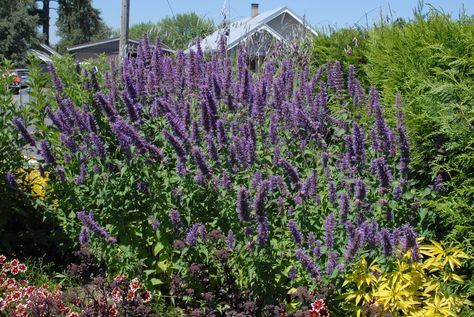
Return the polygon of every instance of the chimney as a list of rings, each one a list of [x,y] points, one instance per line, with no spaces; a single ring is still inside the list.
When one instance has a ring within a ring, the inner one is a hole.
[[[252,18],[257,16],[259,13],[259,4],[257,3],[252,3],[251,6],[251,16]]]

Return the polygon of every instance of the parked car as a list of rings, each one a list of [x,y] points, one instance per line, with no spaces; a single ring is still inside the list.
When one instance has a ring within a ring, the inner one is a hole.
[[[16,73],[19,78],[20,76],[21,81],[20,82],[20,87],[23,88],[27,87],[28,85],[28,69],[22,68],[17,68],[19,69],[15,69],[15,73]]]

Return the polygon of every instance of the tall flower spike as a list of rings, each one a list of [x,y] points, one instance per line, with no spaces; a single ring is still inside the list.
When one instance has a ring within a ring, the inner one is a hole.
[[[32,135],[29,133],[23,121],[20,117],[17,117],[13,119],[13,122],[25,141],[31,145],[32,146],[36,146],[36,142]]]
[[[312,261],[310,257],[306,254],[304,250],[300,248],[296,252],[296,257],[305,269],[310,275],[312,277],[314,281],[319,281],[321,276],[319,267]]]
[[[94,219],[93,213],[91,212],[90,211],[88,215],[85,211],[79,211],[81,212],[77,212],[77,217],[82,224],[91,231],[95,233],[97,235],[102,237],[106,239],[106,240],[109,244],[113,244],[117,242],[117,240],[113,237],[102,227],[97,223]]]
[[[40,151],[41,155],[45,161],[47,165],[54,165],[56,164],[56,160],[52,152],[51,147],[48,141],[47,140],[43,140],[39,142],[40,147]]]
[[[411,161],[409,140],[408,137],[405,125],[405,119],[403,111],[403,107],[402,98],[400,94],[398,93],[395,100],[396,112],[397,123],[398,141],[400,152],[400,173],[404,179],[408,177],[409,170],[408,166]]]
[[[336,219],[332,213],[326,217],[324,224],[325,232],[325,234],[324,239],[326,247],[329,248],[333,248],[334,246],[334,233],[336,226],[337,222]]]
[[[240,187],[237,196],[237,210],[239,214],[239,217],[240,221],[246,221],[250,220],[250,214],[249,199],[249,195],[248,191],[244,187]]]
[[[288,229],[292,235],[295,242],[298,246],[302,246],[303,240],[304,238],[300,231],[298,230],[296,221],[292,219],[290,219],[287,224]]]
[[[393,180],[393,177],[387,164],[384,157],[380,157],[373,160],[372,159],[370,171],[376,174],[379,182],[379,186],[378,191],[381,193],[385,193],[389,191],[391,181]]]

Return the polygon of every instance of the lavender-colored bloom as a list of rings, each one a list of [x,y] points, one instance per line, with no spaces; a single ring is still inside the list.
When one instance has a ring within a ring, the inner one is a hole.
[[[263,181],[257,190],[255,194],[253,202],[253,206],[254,212],[257,218],[257,221],[262,218],[265,217],[265,202],[268,191],[269,184],[268,181]]]
[[[240,221],[246,221],[250,220],[249,194],[245,187],[240,187],[238,192],[237,201],[236,206],[237,204],[237,209]]]
[[[165,129],[163,129],[162,132],[163,135],[168,141],[172,146],[176,153],[180,161],[185,162],[186,162],[186,151],[183,145],[174,135],[170,133]]]
[[[268,218],[265,216],[257,218],[257,238],[260,246],[264,246],[268,245],[269,241],[269,237]]]
[[[20,117],[17,117],[13,119],[13,122],[25,141],[31,145],[32,146],[36,146],[36,142],[33,137],[28,131],[23,121]]]
[[[335,203],[337,199],[337,194],[336,183],[332,180],[328,182],[328,199],[331,203]]]
[[[337,251],[333,251],[329,252],[327,261],[326,266],[326,274],[327,276],[331,276],[334,270],[337,266],[338,262],[338,255]]]
[[[223,169],[221,175],[222,173],[222,176],[220,180],[220,185],[224,187],[227,190],[231,190],[232,188],[232,182],[228,174],[227,170]]]
[[[393,251],[392,238],[390,233],[388,229],[386,228],[382,228],[380,231],[380,237],[384,256],[388,257],[392,255]]]
[[[97,235],[102,237],[106,239],[106,240],[109,244],[113,244],[117,242],[118,241],[114,238],[102,227],[94,220],[93,213],[91,212],[90,211],[88,215],[85,211],[79,211],[81,212],[77,212],[77,217],[82,224],[88,229],[93,232]]]
[[[254,174],[252,178],[251,188],[254,189],[258,188],[258,187],[261,183],[263,180],[263,176],[261,172],[262,171],[257,170]],[[272,185],[270,182],[270,188],[272,188],[271,185]]]
[[[386,162],[384,157],[380,157],[373,160],[372,159],[370,171],[376,174],[379,181],[379,186],[378,191],[381,193],[385,193],[389,190],[391,181],[393,180],[393,177]]]
[[[401,243],[401,249],[402,253],[406,253],[409,249],[411,252],[411,257],[413,261],[418,261],[419,259],[419,253],[418,246],[417,235],[415,231],[411,225],[407,224],[402,227],[403,235],[403,237]]]
[[[173,114],[169,112],[165,115],[171,127],[176,135],[180,138],[182,142],[187,143],[189,139],[185,124],[182,121],[176,114]]]
[[[301,246],[304,238],[300,231],[298,230],[296,221],[292,219],[290,219],[287,224],[287,226],[289,230],[292,235],[295,242],[298,246]]]
[[[176,230],[182,227],[183,226],[181,218],[181,216],[178,210],[174,209],[172,210],[171,211],[169,217],[172,224]]]
[[[308,233],[307,237],[307,241],[308,245],[310,248],[314,247],[314,246],[316,242],[316,238],[313,232],[309,232],[311,233]]]
[[[376,133],[373,133],[373,137],[377,138],[377,145],[376,150],[380,151],[385,154],[393,156],[395,152],[394,142],[392,133],[388,125],[386,124],[382,108],[379,102],[378,92],[375,88],[371,88],[371,106],[374,113],[375,119],[375,128]]]
[[[407,134],[405,124],[405,120],[403,110],[403,106],[401,96],[400,94],[397,94],[395,99],[396,113],[397,123],[398,141],[400,152],[400,172],[403,177],[407,177],[409,172],[408,165],[411,161],[409,140]]]
[[[217,151],[217,149],[214,142],[214,137],[212,134],[208,134],[206,137],[207,147],[208,154],[210,158],[214,161],[214,163],[218,165],[220,164],[219,155]]]
[[[63,144],[73,153],[77,152],[78,150],[78,148],[74,140],[74,138],[72,135],[64,134],[66,133],[61,133],[59,138],[62,144]]]
[[[235,245],[235,238],[234,234],[232,230],[229,230],[226,239],[226,244],[229,249],[233,249]]]
[[[296,278],[297,274],[297,270],[294,266],[292,267],[291,267],[288,273],[288,277],[290,280],[294,280]]]
[[[360,207],[361,204],[364,200],[366,196],[367,191],[366,186],[363,180],[361,179],[355,179],[354,182],[354,196],[356,205]]]
[[[278,165],[284,169],[290,181],[297,187],[301,186],[300,185],[299,173],[296,167],[294,166],[286,160],[282,159],[280,159],[278,163]]]
[[[40,147],[40,151],[41,155],[45,161],[47,165],[54,165],[56,164],[56,160],[51,150],[51,148],[49,143],[47,140],[43,140],[39,142]]]
[[[66,180],[64,167],[59,165],[57,167],[56,165],[55,171],[59,181],[62,182],[64,182]]]
[[[403,194],[403,190],[401,185],[396,185],[398,186],[394,187],[392,194],[394,200],[398,201],[402,198]]]
[[[363,128],[358,124],[354,122],[352,126],[353,130],[352,139],[352,149],[353,157],[351,158],[353,162],[360,165],[365,163],[366,161],[366,145],[365,134]]]
[[[319,240],[318,239],[315,243],[313,248],[312,249],[312,253],[315,258],[318,259],[321,257],[321,241]]]
[[[87,176],[87,171],[86,166],[84,162],[83,161],[80,165],[80,172],[78,176],[76,177],[75,182],[78,185],[80,185],[84,183]]]
[[[271,118],[269,130],[269,138],[271,143],[274,144],[278,144],[279,140],[278,135],[278,126],[279,118],[277,114],[273,114]]]
[[[139,117],[137,109],[129,94],[128,90],[124,90],[122,93],[122,99],[125,106],[126,111],[129,117],[132,122],[135,122],[139,120]]]
[[[8,187],[12,189],[17,189],[18,187],[18,185],[15,176],[12,172],[7,172],[5,175],[5,181]]]
[[[316,192],[317,186],[317,175],[315,171],[312,171],[312,172],[306,179],[303,183],[302,187],[300,192],[303,197],[308,197],[312,196]]]
[[[396,249],[399,245],[402,240],[402,230],[398,228],[396,228],[392,231],[391,238],[391,243],[394,249]]]
[[[324,224],[325,232],[325,234],[324,239],[326,247],[329,248],[333,248],[334,246],[334,231],[336,227],[337,222],[336,219],[332,213],[326,217]]]
[[[87,227],[83,226],[81,229],[79,236],[79,241],[81,245],[84,245],[88,243],[89,239],[89,229],[88,231]]]
[[[207,178],[211,176],[212,172],[207,163],[204,156],[201,151],[198,147],[194,146],[191,151],[195,162],[203,176]]]
[[[94,144],[95,148],[95,152],[99,157],[104,158],[106,157],[106,151],[103,143],[101,139],[98,135],[93,133],[91,136],[91,139]]]
[[[97,105],[101,107],[101,108],[105,113],[110,121],[114,122],[117,115],[117,111],[113,103],[112,96],[110,96],[106,97],[102,92],[97,92],[95,95],[95,101]]]
[[[185,242],[189,245],[194,245],[200,235],[202,239],[205,239],[205,226],[201,223],[196,223],[194,224],[193,224],[191,229],[189,230],[185,239]]]
[[[296,257],[308,273],[310,274],[314,281],[319,281],[320,279],[320,270],[319,268],[311,259],[305,252],[304,250],[300,248],[296,252]]]
[[[56,94],[59,95],[63,93],[64,87],[62,82],[59,77],[53,64],[48,64],[48,69],[50,73],[52,80],[53,85],[56,91]]]
[[[338,60],[333,64],[328,64],[328,83],[337,95],[338,94],[344,89],[344,81],[342,72],[341,68],[341,64]]]
[[[361,236],[359,231],[356,231],[353,238],[349,239],[344,256],[347,261],[351,261],[356,255],[358,251],[361,246]]]
[[[155,218],[151,217],[153,218],[150,218],[151,222],[151,226],[153,230],[156,230],[160,228],[161,224],[159,220]]]
[[[224,123],[220,118],[216,123],[217,131],[217,136],[219,144],[219,145],[221,148],[225,148],[227,145],[228,140],[227,137],[227,133],[225,128]]]
[[[347,219],[347,218],[349,211],[349,200],[347,194],[344,192],[342,192],[340,198],[339,202],[340,218],[340,222],[344,224]]]
[[[443,181],[443,178],[441,174],[438,174],[434,181],[434,190],[440,192],[442,192],[446,190],[446,186],[445,188]]]

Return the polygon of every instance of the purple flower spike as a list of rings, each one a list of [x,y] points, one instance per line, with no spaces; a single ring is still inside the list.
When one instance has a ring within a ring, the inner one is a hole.
[[[52,152],[51,147],[48,141],[47,140],[43,140],[39,142],[40,148],[40,153],[43,158],[48,165],[54,165],[56,164],[56,160]]]
[[[388,257],[392,255],[393,251],[392,238],[390,233],[388,229],[386,228],[382,228],[380,231],[380,237],[382,245],[384,256]]]
[[[79,237],[79,241],[81,245],[84,245],[88,243],[89,239],[89,229],[88,231],[87,227],[83,226],[80,232]]]
[[[336,219],[332,213],[326,217],[324,224],[325,230],[325,235],[324,239],[326,247],[329,248],[333,248],[334,246],[334,231],[336,227],[337,222]]]
[[[204,156],[201,151],[198,147],[194,146],[191,151],[195,162],[198,167],[200,171],[205,177],[209,178],[212,174],[212,172],[207,163]]]
[[[296,257],[308,273],[310,274],[314,281],[319,281],[321,276],[319,267],[317,266],[305,252],[304,250],[300,248],[296,252]]]
[[[202,239],[203,238],[206,236],[201,233],[205,233],[205,226],[201,223],[195,223],[190,230],[189,230],[185,239],[185,242],[189,245],[194,245],[200,235]]]
[[[328,184],[328,199],[331,203],[335,203],[337,199],[337,192],[336,185],[334,181],[330,181]]]
[[[418,246],[417,235],[415,231],[411,225],[407,224],[402,227],[403,235],[401,246],[401,251],[404,253],[408,251],[409,249],[411,252],[411,257],[413,261],[418,261],[419,259],[419,253]]]
[[[391,181],[393,180],[393,177],[386,162],[384,157],[380,157],[373,160],[372,159],[370,171],[376,174],[379,181],[379,186],[378,191],[381,193],[385,193],[389,191]]]
[[[290,219],[287,224],[287,226],[289,230],[292,235],[295,242],[298,246],[301,246],[303,242],[303,236],[299,230],[298,230],[296,221],[292,219]]]
[[[88,215],[85,211],[79,211],[81,212],[77,212],[77,217],[82,224],[88,229],[93,232],[97,235],[103,237],[109,244],[113,244],[117,242],[117,240],[113,237],[102,227],[94,220],[93,213],[91,212],[90,211]]]
[[[227,236],[226,240],[226,244],[229,249],[234,249],[235,243],[235,238],[234,234],[232,230],[229,230]]]
[[[343,192],[340,197],[339,203],[340,217],[340,221],[341,223],[345,223],[345,220],[346,222],[349,211],[349,200],[347,194],[344,192]]]
[[[169,217],[171,222],[175,229],[176,230],[177,230],[183,226],[181,218],[181,216],[178,210],[174,209],[170,212],[170,213]]]
[[[28,131],[23,121],[20,117],[17,117],[13,119],[13,122],[25,141],[31,145],[32,146],[36,146],[36,142],[33,137]]]
[[[336,268],[338,263],[338,255],[337,251],[331,251],[333,252],[329,252],[326,267],[326,274],[327,276],[331,276],[333,272]]]
[[[15,176],[12,172],[7,172],[5,176],[5,181],[9,188],[13,189],[17,189],[18,187],[18,185]]]

